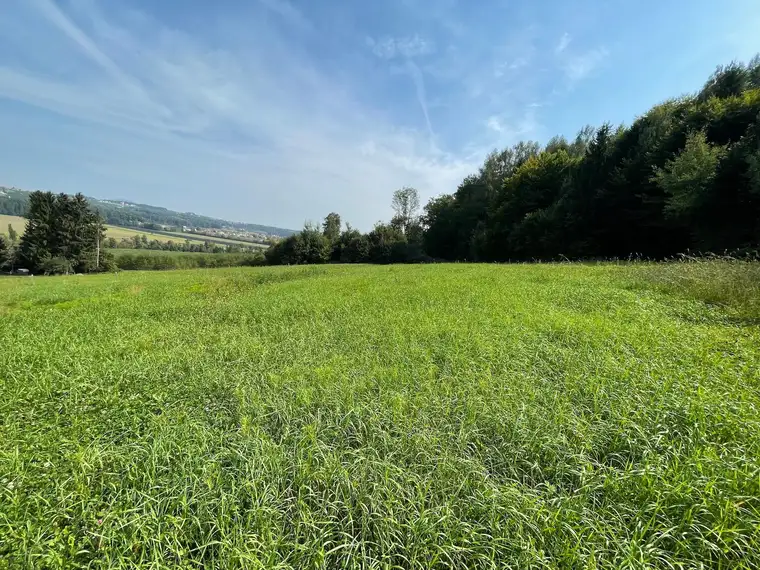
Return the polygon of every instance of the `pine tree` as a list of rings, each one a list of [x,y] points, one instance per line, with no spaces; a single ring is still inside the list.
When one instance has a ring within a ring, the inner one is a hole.
[[[105,228],[99,214],[90,209],[86,199],[83,195],[78,194],[73,197],[63,194],[56,196],[48,192],[35,192],[30,194],[27,230],[22,238],[19,248],[19,259],[24,266],[32,270],[53,272],[66,271],[87,272],[101,269],[99,248],[105,237]]]
[[[10,247],[7,241],[4,236],[0,235],[0,268],[4,268],[9,261],[10,253]]]
[[[27,227],[19,245],[18,257],[20,265],[34,271],[41,269],[44,263],[53,256],[52,248],[54,243],[56,200],[55,196],[49,192],[35,191],[28,196]]]

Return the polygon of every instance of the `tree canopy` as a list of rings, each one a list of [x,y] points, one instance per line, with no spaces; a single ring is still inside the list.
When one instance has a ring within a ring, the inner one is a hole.
[[[584,127],[571,145],[561,136],[552,138],[543,149],[534,144],[521,143],[507,150],[490,154],[479,172],[465,179],[455,193],[430,200],[424,211],[426,251],[438,259],[503,261],[532,259],[625,257],[638,254],[658,259],[690,250],[717,252],[757,248],[760,243],[760,57],[745,65],[736,62],[717,69],[698,94],[670,100],[651,109],[628,127]]]
[[[745,64],[735,62],[717,69],[698,93],[669,100],[656,106],[627,126],[584,126],[570,143],[563,135],[551,138],[544,147],[529,140],[489,154],[478,171],[466,177],[454,192],[430,199],[419,216],[419,193],[413,188],[401,188],[393,194],[391,204],[394,215],[389,223],[379,223],[366,235],[349,228],[338,236],[339,216],[331,213],[325,221],[323,234],[333,251],[328,255],[309,258],[348,262],[405,262],[429,259],[475,261],[578,259],[640,256],[662,258],[693,250],[716,252],[757,249],[760,245],[760,56]],[[312,234],[307,232],[279,243],[269,255],[270,262],[304,263],[306,258],[296,246]]]

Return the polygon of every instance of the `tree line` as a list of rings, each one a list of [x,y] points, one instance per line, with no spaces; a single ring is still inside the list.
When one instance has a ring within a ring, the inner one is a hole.
[[[419,262],[431,260],[424,250],[423,238],[424,234],[423,221],[418,215],[420,201],[417,189],[406,187],[394,192],[392,203],[395,214],[389,223],[378,222],[370,233],[362,233],[348,225],[342,230],[340,214],[330,212],[320,227],[314,224],[307,224],[302,231],[272,245],[264,254],[269,265],[314,264],[331,262],[350,263],[398,263]]]
[[[118,254],[116,261],[119,269],[126,270],[163,270],[249,266],[264,266],[265,260],[262,252],[234,253],[195,253],[187,254],[183,252],[148,250],[138,251],[131,250]]]
[[[222,253],[252,253],[260,250],[262,248],[240,244],[221,244],[206,240],[200,243],[186,239],[182,241],[149,239],[145,234],[136,234],[130,237],[124,237],[119,240],[113,237],[108,237],[104,243],[107,249],[141,249],[159,251],[205,253],[213,254]]]
[[[745,64],[735,62],[717,69],[698,93],[664,101],[627,126],[584,127],[572,141],[558,135],[543,146],[530,140],[490,154],[477,172],[465,178],[453,193],[432,198],[420,212],[419,194],[413,187],[396,191],[391,202],[395,214],[389,222],[379,222],[366,234],[342,223],[339,213],[330,213],[321,225],[307,224],[303,230],[273,244],[265,254],[267,264],[364,263],[398,263],[436,260],[489,261],[618,258],[638,255],[658,260],[691,250],[716,253],[756,249],[760,244],[760,56]],[[15,263],[33,270],[50,272],[99,270],[113,263],[103,252],[104,225],[100,215],[88,208],[84,197],[35,192],[29,195],[27,231],[17,246],[0,240],[0,263]],[[132,243],[136,248],[146,245],[141,238]]]
[[[270,249],[266,256],[270,263],[375,262],[383,263],[437,260],[487,261],[619,258],[636,255],[660,259],[688,251],[718,252],[756,249],[760,244],[760,56],[745,64],[735,62],[718,68],[698,93],[665,101],[635,120],[631,126],[584,127],[572,141],[557,135],[544,146],[526,141],[488,155],[478,172],[466,177],[453,193],[430,199],[420,217],[414,216],[416,193],[408,188],[393,196],[396,216],[389,224],[379,223],[365,235],[348,227],[341,233],[338,214],[330,214],[321,228],[312,225]]]

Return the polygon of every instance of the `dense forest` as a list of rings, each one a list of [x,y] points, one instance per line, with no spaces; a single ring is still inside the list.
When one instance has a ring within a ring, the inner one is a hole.
[[[203,228],[232,228],[276,236],[285,237],[294,234],[292,230],[263,225],[228,221],[192,213],[182,213],[169,210],[165,208],[128,202],[99,200],[92,198],[86,198],[92,207],[103,217],[105,223],[115,225],[127,227],[140,227],[148,229],[158,229],[162,226],[169,226],[179,228],[185,226]],[[29,192],[13,188],[0,187],[0,214],[24,216],[27,210],[29,196]]]
[[[760,56],[746,64],[734,63],[718,68],[698,93],[662,102],[634,121],[631,126],[584,127],[571,142],[558,135],[543,146],[535,142],[523,142],[489,155],[478,172],[464,179],[455,192],[432,199],[418,217],[416,192],[408,188],[394,194],[395,218],[389,223],[379,223],[367,235],[348,228],[341,233],[338,214],[330,214],[321,229],[313,225],[273,247],[267,256],[270,263],[363,262],[400,262],[430,259],[480,261],[580,259],[640,256],[659,259],[690,251],[721,253],[728,251],[755,250],[760,243]]]

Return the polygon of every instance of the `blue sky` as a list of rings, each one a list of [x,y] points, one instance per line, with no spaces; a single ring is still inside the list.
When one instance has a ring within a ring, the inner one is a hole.
[[[543,143],[556,133],[570,137],[585,124],[628,122],[665,98],[698,89],[717,64],[748,59],[760,49],[760,3],[756,0],[581,0],[572,2],[516,0],[113,0],[1,0],[0,35],[0,184],[125,199],[232,219],[297,228],[334,210],[363,230],[390,216],[390,193],[405,184],[417,187],[423,198],[454,191],[462,177],[476,170],[488,151],[530,138]]]

